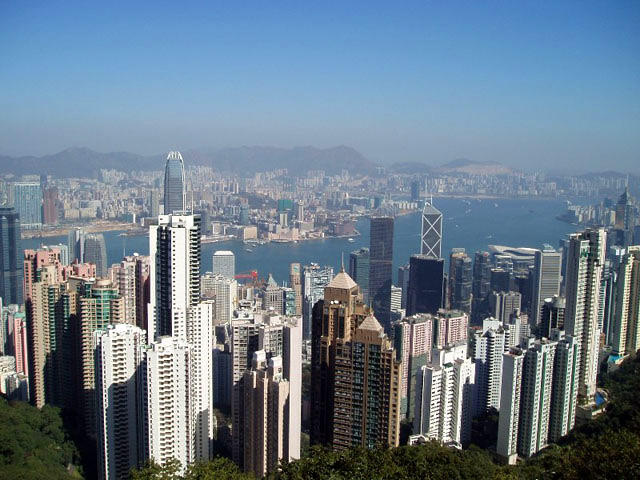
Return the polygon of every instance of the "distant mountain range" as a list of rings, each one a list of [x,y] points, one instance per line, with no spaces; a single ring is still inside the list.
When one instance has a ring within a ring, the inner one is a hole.
[[[417,162],[407,162],[394,164],[389,167],[394,173],[409,174],[444,173],[463,173],[475,175],[493,175],[512,174],[517,172],[517,170],[497,162],[481,162],[464,159],[457,159],[439,166],[430,166],[426,164]]]
[[[301,175],[310,170],[323,170],[329,175],[337,174],[346,169],[351,173],[374,173],[376,165],[353,148],[345,146],[340,146],[323,149],[307,146],[288,149],[271,147],[252,146],[250,147],[227,148],[215,151],[190,150],[181,152],[186,165],[203,165],[212,167],[216,170],[250,176],[257,172],[286,168],[291,176]],[[17,175],[34,174],[45,174],[65,178],[96,177],[101,169],[114,169],[128,172],[135,171],[163,170],[166,154],[146,156],[125,152],[99,153],[86,148],[73,147],[52,155],[16,157],[4,156],[0,155],[0,172]]]

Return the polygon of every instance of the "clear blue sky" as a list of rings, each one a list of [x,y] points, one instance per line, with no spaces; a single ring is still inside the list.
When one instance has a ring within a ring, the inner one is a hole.
[[[0,154],[47,154],[72,146],[85,146],[101,151],[127,150],[144,154],[179,149],[249,145],[315,146],[350,145],[378,162],[419,161],[436,164],[462,157],[483,161],[495,160],[519,167],[640,170],[640,1],[446,1],[392,2],[223,1],[215,2],[144,1],[74,2],[6,0],[0,3]]]

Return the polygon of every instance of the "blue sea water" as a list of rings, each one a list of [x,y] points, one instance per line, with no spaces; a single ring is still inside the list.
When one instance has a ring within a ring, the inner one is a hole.
[[[452,247],[464,247],[468,253],[486,249],[489,244],[540,248],[544,242],[557,247],[559,240],[574,231],[576,227],[555,219],[566,209],[563,201],[528,199],[467,200],[446,198],[434,199],[434,204],[443,214],[443,256],[447,257]],[[245,272],[255,269],[262,278],[271,273],[278,282],[288,281],[289,263],[298,262],[304,265],[313,262],[323,265],[332,265],[338,271],[343,253],[348,266],[348,254],[357,248],[369,246],[369,221],[365,219],[357,222],[356,227],[362,234],[350,242],[345,238],[317,240],[285,244],[273,243],[252,247],[253,251],[248,253],[242,242],[232,241],[202,244],[202,272],[211,270],[213,253],[217,250],[232,250],[236,256],[236,273]],[[397,267],[406,263],[411,254],[420,252],[421,213],[414,213],[396,218],[394,233],[394,278],[397,274]],[[108,264],[118,263],[125,252],[128,256],[133,253],[148,254],[148,238],[144,236],[130,237],[119,237],[119,232],[105,232]],[[23,248],[37,248],[43,241],[47,244],[67,243],[65,236],[42,239],[23,239]]]

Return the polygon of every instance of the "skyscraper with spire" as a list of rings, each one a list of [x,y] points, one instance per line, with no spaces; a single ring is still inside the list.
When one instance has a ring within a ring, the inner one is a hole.
[[[172,214],[175,212],[183,212],[186,207],[185,176],[183,159],[180,152],[174,151],[168,153],[165,167],[164,188],[164,214]]]
[[[442,238],[442,213],[433,206],[432,196],[425,204],[423,209],[422,216],[421,254],[438,259],[441,258]]]

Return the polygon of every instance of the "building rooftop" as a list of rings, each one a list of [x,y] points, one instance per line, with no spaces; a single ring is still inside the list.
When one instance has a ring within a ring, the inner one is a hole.
[[[329,288],[344,289],[349,290],[358,285],[344,270],[341,270],[331,281],[327,286]]]

